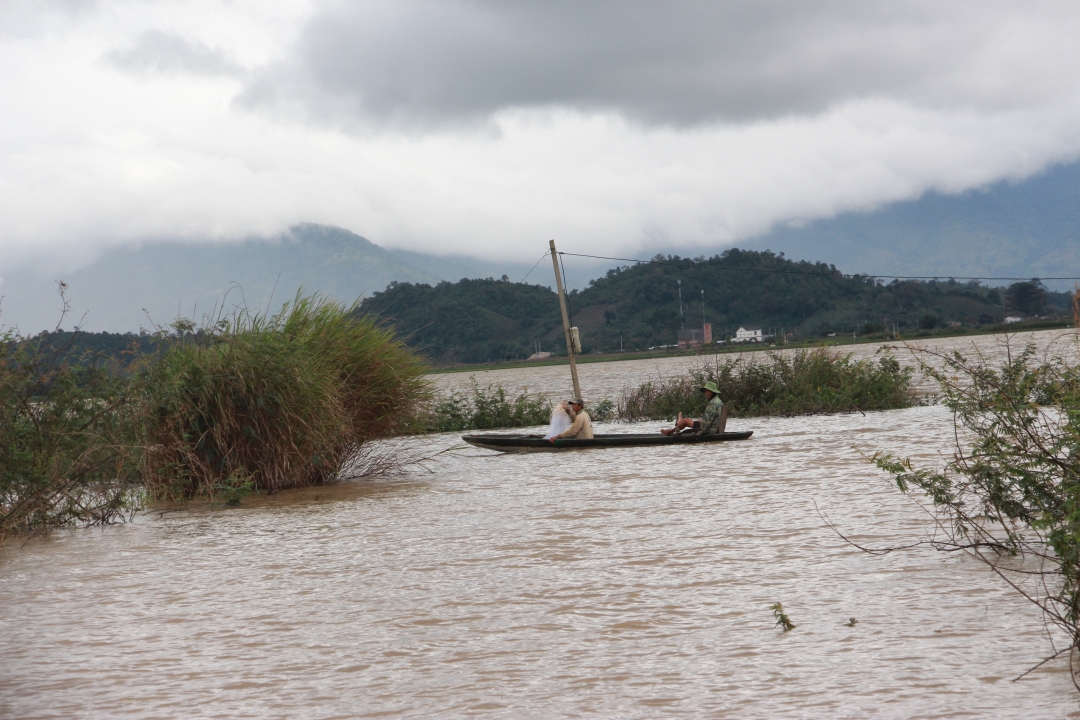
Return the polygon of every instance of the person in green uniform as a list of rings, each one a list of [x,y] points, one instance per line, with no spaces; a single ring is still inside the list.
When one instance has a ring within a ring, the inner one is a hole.
[[[715,383],[710,381],[705,383],[699,389],[704,393],[708,403],[701,419],[684,418],[679,412],[675,427],[661,429],[661,433],[665,435],[672,435],[680,432],[689,431],[695,434],[715,434],[721,432],[720,425],[722,417],[723,403],[719,396],[719,391]]]

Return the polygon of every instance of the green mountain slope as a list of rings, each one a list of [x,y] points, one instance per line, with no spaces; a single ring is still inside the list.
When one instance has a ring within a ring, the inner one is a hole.
[[[535,351],[534,343],[540,341],[544,350],[554,350],[555,340],[561,338],[561,322],[555,293],[546,287],[498,280],[462,280],[456,283],[442,282],[435,286],[396,282],[383,291],[362,302],[361,311],[386,319],[409,344],[442,363],[476,363],[502,359],[527,357]]]
[[[732,335],[740,325],[757,325],[793,333],[802,337],[819,337],[833,332],[850,333],[861,327],[893,325],[910,330],[925,324],[1001,322],[1005,313],[1000,292],[974,283],[906,281],[882,284],[865,277],[844,277],[833,265],[788,260],[781,254],[733,249],[708,259],[657,258],[660,262],[617,268],[568,296],[574,324],[581,329],[584,352],[611,352],[623,347],[628,350],[675,344],[679,328],[700,328],[703,321],[712,323],[716,339]],[[374,314],[395,327],[408,341],[438,363],[479,362],[527,358],[537,344],[558,354],[564,351],[557,296],[546,287],[491,280],[472,280],[431,286],[399,282],[363,301],[360,312]],[[1050,299],[1064,310],[1066,295],[1050,293]],[[1022,314],[1019,308],[1011,307],[1011,314]]]

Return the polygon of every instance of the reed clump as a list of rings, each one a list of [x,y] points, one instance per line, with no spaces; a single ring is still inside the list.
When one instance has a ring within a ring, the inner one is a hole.
[[[104,524],[135,511],[140,497],[139,453],[131,427],[137,404],[127,380],[119,378],[104,357],[89,354],[75,357],[70,343],[47,346],[9,331],[0,338],[0,540],[11,535],[43,533],[62,526]]]
[[[163,357],[136,380],[143,399],[138,426],[146,491],[155,500],[176,500],[223,495],[232,498],[246,490],[270,491],[331,481],[350,463],[356,473],[356,459],[368,441],[415,430],[419,409],[428,396],[424,363],[390,333],[347,307],[324,298],[298,296],[274,315],[241,313],[199,333],[185,333]]]
[[[706,402],[699,388],[707,381],[715,382],[732,417],[788,415],[893,409],[914,406],[920,401],[913,388],[913,369],[902,367],[892,355],[884,355],[876,360],[856,360],[831,348],[820,347],[786,352],[773,352],[748,361],[738,358],[717,358],[694,369],[686,376],[647,382],[635,388],[626,388],[618,405],[619,419],[626,422],[672,418],[679,414],[700,415]]]

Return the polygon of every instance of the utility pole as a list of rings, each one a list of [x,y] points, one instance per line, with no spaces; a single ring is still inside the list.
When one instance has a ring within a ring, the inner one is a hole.
[[[681,280],[677,280],[678,288],[679,313],[680,317],[680,329],[684,329],[683,318],[683,309],[681,297]]]
[[[582,398],[576,368],[575,353],[563,283],[554,240],[552,239],[549,243],[554,269],[564,329],[565,340],[567,349],[575,397]]]
[[[704,291],[705,290],[701,289],[701,297],[702,311],[703,323],[703,327],[706,322],[705,313],[704,295]]]

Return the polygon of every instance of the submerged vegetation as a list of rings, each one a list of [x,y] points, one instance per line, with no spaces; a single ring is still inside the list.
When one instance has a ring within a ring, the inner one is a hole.
[[[769,607],[773,614],[775,621],[775,626],[781,628],[782,632],[787,632],[796,628],[796,626],[790,619],[786,613],[781,603],[775,603]]]
[[[423,362],[388,331],[355,314],[354,309],[317,297],[298,297],[273,315],[242,312],[198,330],[190,321],[180,320],[158,338],[165,341],[161,357],[120,373],[100,355],[74,356],[69,346],[34,342],[11,334],[3,338],[4,357],[0,377],[0,536],[41,532],[65,525],[107,523],[132,512],[144,501],[216,498],[235,505],[245,492],[311,485],[336,478],[345,470],[358,475],[375,468],[364,463],[367,441],[415,430],[421,407],[429,398]]]
[[[524,392],[509,400],[505,387],[500,385],[481,388],[474,379],[470,393],[455,391],[437,401],[430,409],[425,420],[425,426],[429,431],[438,432],[526,427],[547,424],[552,414],[552,403],[544,397],[531,396]]]
[[[913,406],[919,402],[913,386],[913,369],[902,367],[892,355],[884,355],[877,360],[856,360],[831,348],[820,347],[812,349],[800,349],[785,353],[771,352],[760,359],[724,358],[718,357],[694,369],[686,376],[658,380],[625,390],[618,406],[619,418],[624,421],[670,419],[680,413],[697,416],[704,410],[705,400],[699,389],[706,381],[715,382],[732,417],[804,414],[893,409]]]

